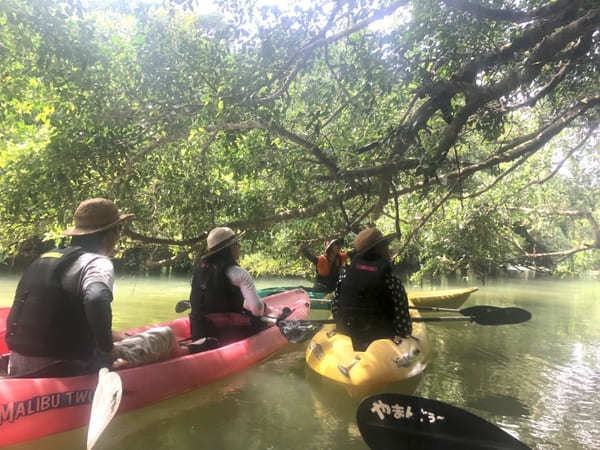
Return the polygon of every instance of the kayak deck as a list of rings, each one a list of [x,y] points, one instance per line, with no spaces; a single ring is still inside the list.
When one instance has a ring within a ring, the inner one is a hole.
[[[403,339],[398,345],[389,339],[381,339],[373,341],[364,352],[354,350],[350,337],[335,331],[335,325],[326,325],[315,335],[308,346],[305,357],[308,366],[318,374],[343,386],[351,397],[358,397],[381,388],[388,384],[408,381],[420,375],[426,367],[429,359],[430,347],[424,323],[413,323],[413,336],[417,339],[409,338]],[[413,317],[418,317],[419,313],[412,313]]]

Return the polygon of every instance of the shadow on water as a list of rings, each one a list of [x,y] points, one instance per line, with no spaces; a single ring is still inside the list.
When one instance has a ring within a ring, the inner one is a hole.
[[[497,415],[517,417],[524,416],[529,414],[529,408],[516,398],[508,395],[494,394],[489,394],[478,398],[467,401],[465,406]]]

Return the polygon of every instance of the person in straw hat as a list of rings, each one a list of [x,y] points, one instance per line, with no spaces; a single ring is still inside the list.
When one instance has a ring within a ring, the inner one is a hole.
[[[251,275],[237,264],[241,252],[240,239],[243,234],[237,235],[229,227],[218,227],[211,230],[207,237],[207,250],[193,276],[190,297],[191,308],[190,323],[192,339],[196,342],[205,338],[209,339],[200,349],[207,349],[242,339],[256,332],[260,322],[257,318],[264,314],[265,306],[257,292]],[[230,320],[226,327],[218,326],[214,314],[235,313],[227,316]]]
[[[314,290],[325,292],[332,292],[336,287],[341,270],[346,265],[348,258],[352,256],[352,251],[347,253],[340,251],[344,240],[338,239],[333,239],[325,243],[325,253],[316,257],[305,245],[301,244],[299,248],[300,253],[308,259],[315,265],[316,275],[314,285]]]
[[[53,377],[70,376],[95,372],[101,367],[111,366],[113,359],[113,340],[120,337],[113,334],[111,304],[113,298],[114,268],[110,258],[119,239],[122,224],[132,218],[133,214],[120,214],[116,206],[112,201],[102,198],[91,198],[80,203],[74,214],[74,227],[67,230],[62,234],[71,237],[71,245],[63,249],[57,249],[44,253],[26,269],[18,285],[8,319],[6,340],[11,353],[8,370],[11,377]]]
[[[341,276],[332,300],[332,311],[338,331],[351,337],[355,350],[364,351],[371,342],[377,339],[391,338],[397,340],[412,334],[412,326],[408,306],[408,299],[400,279],[392,273],[391,259],[388,246],[394,235],[385,236],[375,228],[366,228],[357,235],[354,246],[356,253],[348,270]]]

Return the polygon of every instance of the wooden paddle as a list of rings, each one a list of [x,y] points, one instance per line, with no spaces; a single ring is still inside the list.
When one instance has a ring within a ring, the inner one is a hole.
[[[497,426],[469,412],[439,401],[399,394],[386,393],[371,396],[362,401],[357,411],[357,424],[363,438],[372,450],[389,449],[403,450],[434,449],[444,450],[483,449],[506,449],[521,450],[530,448]]]
[[[465,321],[473,322],[482,325],[499,325],[516,324],[525,322],[531,319],[531,313],[521,308],[511,307],[505,308],[489,307],[483,306],[468,308],[464,311],[470,310],[471,315],[431,317],[417,317],[410,319],[414,322],[442,322]],[[293,343],[300,343],[310,338],[316,334],[324,324],[333,324],[337,321],[333,319],[327,319],[323,320],[278,320],[277,324],[284,337]]]
[[[100,436],[116,413],[120,404],[122,396],[122,384],[121,377],[115,372],[110,372],[106,367],[99,370],[98,379],[98,383],[94,394],[91,411],[87,437],[87,450],[92,449]]]

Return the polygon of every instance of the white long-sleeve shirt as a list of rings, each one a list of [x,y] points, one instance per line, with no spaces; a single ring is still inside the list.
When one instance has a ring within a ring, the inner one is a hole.
[[[264,313],[265,306],[263,302],[260,298],[255,287],[254,282],[250,274],[244,269],[238,266],[230,266],[225,272],[232,284],[240,289],[244,299],[243,307],[249,311],[255,316],[262,316]]]

